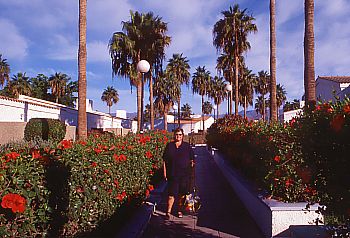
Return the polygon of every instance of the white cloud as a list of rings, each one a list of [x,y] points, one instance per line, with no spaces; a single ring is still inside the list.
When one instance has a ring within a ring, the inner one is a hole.
[[[110,58],[109,53],[108,44],[100,41],[94,41],[87,44],[87,48],[88,62],[110,62]]]
[[[22,36],[18,29],[18,27],[10,21],[5,19],[0,19],[0,30],[1,34],[0,41],[0,51],[3,55],[4,58],[9,59],[22,59],[26,57],[28,53],[28,42],[26,38]]]
[[[48,52],[47,56],[49,59],[60,60],[72,60],[77,59],[78,46],[78,42],[75,42],[67,37],[59,34],[56,34],[52,35],[49,41],[49,45],[47,51]]]
[[[276,1],[276,27],[277,27],[282,24],[287,22],[298,15],[303,14],[304,14],[304,1],[300,0],[299,1],[295,0],[293,1],[287,0],[283,0],[285,1]],[[269,25],[269,20],[268,23]]]
[[[111,37],[113,32],[121,30],[121,22],[129,20],[130,16],[129,11],[134,8],[129,4],[127,0],[117,0],[119,1],[111,0],[105,0],[103,1],[89,1],[87,8],[87,24],[88,30],[92,30],[94,32],[102,33],[103,38],[106,36]],[[109,38],[103,39],[108,43]],[[96,36],[101,39],[101,36]]]

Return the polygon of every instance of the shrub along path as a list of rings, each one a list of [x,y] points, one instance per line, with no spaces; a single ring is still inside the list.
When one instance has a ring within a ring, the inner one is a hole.
[[[195,148],[196,160],[196,181],[199,195],[201,199],[202,206],[197,215],[184,215],[183,219],[172,216],[170,220],[165,220],[166,200],[166,194],[163,195],[162,203],[157,206],[157,209],[143,235],[143,238],[168,237],[230,237],[253,238],[259,238],[263,236],[256,225],[232,190],[212,159],[205,146],[198,146]]]

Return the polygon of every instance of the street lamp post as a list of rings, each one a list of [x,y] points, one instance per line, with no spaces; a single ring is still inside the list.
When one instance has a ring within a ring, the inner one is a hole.
[[[232,114],[232,99],[231,95],[232,89],[232,85],[230,84],[226,84],[225,89],[228,93],[228,114]]]
[[[175,103],[173,106],[174,113],[173,111],[174,121],[174,131],[176,127],[175,125],[176,123],[175,117],[175,113],[178,109],[178,107]]]
[[[137,71],[141,73],[142,73],[142,84],[143,86],[144,78],[144,74],[148,72],[150,69],[150,64],[145,60],[140,60],[137,65]],[[139,132],[143,130],[143,120],[144,122],[143,113],[143,102],[141,102],[141,116],[140,125],[138,125]],[[141,100],[143,100],[142,98]]]

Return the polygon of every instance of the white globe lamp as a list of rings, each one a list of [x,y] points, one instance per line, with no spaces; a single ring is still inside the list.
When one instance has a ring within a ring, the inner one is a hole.
[[[147,73],[150,69],[150,63],[149,65],[148,61],[144,60],[140,60],[137,65],[137,70],[142,73]]]

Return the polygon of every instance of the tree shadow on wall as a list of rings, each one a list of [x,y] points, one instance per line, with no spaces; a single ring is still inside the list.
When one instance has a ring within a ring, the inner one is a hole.
[[[61,236],[63,227],[68,221],[68,214],[69,200],[69,181],[71,174],[70,169],[61,162],[56,160],[57,159],[52,159],[47,166],[46,173],[47,188],[50,192],[49,199],[49,205],[52,209],[49,225],[48,237],[57,237]]]

